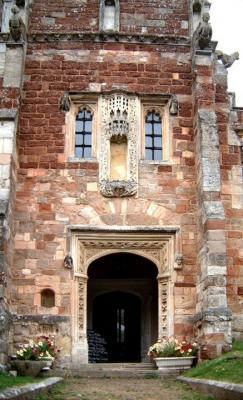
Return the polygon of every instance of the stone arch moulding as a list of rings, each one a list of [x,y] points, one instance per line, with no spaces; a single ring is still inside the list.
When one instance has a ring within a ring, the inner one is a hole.
[[[99,228],[72,226],[69,227],[70,239],[70,249],[74,262],[72,300],[72,336],[73,340],[72,353],[72,364],[88,363],[88,347],[86,334],[87,330],[87,292],[88,270],[89,265],[95,260],[106,255],[122,252],[136,254],[148,259],[154,263],[158,269],[158,274],[157,278],[158,282],[158,335],[161,339],[164,336],[173,335],[174,331],[174,301],[173,294],[175,270],[178,269],[176,258],[177,254],[181,254],[181,248],[180,229],[176,227],[163,228],[159,227],[150,228],[144,227],[131,227]]]

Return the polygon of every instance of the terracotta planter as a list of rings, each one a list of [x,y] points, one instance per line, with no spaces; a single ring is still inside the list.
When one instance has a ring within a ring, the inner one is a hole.
[[[162,372],[166,374],[177,374],[191,368],[194,360],[195,360],[195,356],[191,357],[160,357],[154,358],[155,363],[158,369]]]
[[[18,375],[23,376],[29,376],[36,377],[41,372],[42,368],[46,367],[47,365],[47,361],[43,361],[23,360],[15,360],[11,362],[13,368],[17,370]]]

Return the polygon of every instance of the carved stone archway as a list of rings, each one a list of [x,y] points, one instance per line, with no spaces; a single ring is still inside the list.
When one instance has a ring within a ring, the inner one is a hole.
[[[151,229],[139,227],[140,228],[130,228],[118,227],[114,230],[100,228],[96,229],[71,227],[71,251],[74,261],[74,271],[72,309],[72,337],[73,341],[72,352],[72,365],[79,365],[82,363],[88,363],[87,322],[87,283],[88,277],[87,273],[89,265],[95,260],[109,254],[126,252],[139,255],[152,261],[158,267],[158,335],[160,339],[164,336],[173,335],[174,331],[174,300],[173,295],[174,277],[173,270],[181,268],[181,263],[176,262],[181,257],[176,257],[180,252],[179,230],[176,228],[157,228]]]

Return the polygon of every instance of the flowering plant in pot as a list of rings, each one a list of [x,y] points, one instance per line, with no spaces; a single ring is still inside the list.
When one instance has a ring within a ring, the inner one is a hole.
[[[17,359],[24,360],[35,360],[33,361],[40,360],[54,360],[57,351],[54,345],[54,343],[49,337],[43,336],[38,338],[36,342],[32,340],[29,341],[29,343],[22,346],[19,351],[16,352]]]
[[[191,342],[186,340],[180,341],[174,337],[168,337],[158,341],[149,348],[148,355],[153,358],[159,370],[167,373],[170,371],[176,373],[182,371],[191,367],[196,357],[198,349],[198,344],[193,341]]]
[[[16,359],[12,363],[13,367],[17,369],[19,375],[26,375],[37,376],[42,368],[51,366],[55,358],[58,351],[55,347],[53,342],[50,338],[45,336],[40,336],[36,341],[32,340],[29,340],[29,343],[22,346],[20,348],[16,353]]]

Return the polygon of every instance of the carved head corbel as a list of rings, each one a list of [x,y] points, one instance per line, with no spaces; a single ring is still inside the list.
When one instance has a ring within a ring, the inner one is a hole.
[[[64,267],[68,269],[73,269],[73,259],[70,253],[66,255],[64,259]]]
[[[175,266],[176,269],[180,269],[182,267],[183,263],[183,255],[178,253],[177,255],[176,253],[175,261],[176,265]]]

